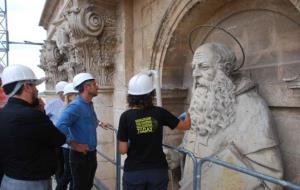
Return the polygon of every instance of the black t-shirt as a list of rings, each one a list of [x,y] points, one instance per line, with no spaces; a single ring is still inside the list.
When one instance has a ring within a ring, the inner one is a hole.
[[[179,121],[176,117],[166,110],[160,107],[153,106],[153,107],[144,110],[142,109],[131,109],[126,111],[121,115],[119,123],[118,138],[119,141],[128,142],[129,146],[127,154],[127,159],[125,160],[124,171],[131,171],[149,169],[167,168],[168,167],[162,147],[163,126],[169,126],[172,130],[178,125]]]

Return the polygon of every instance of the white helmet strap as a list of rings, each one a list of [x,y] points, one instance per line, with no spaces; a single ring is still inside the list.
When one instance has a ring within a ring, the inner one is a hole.
[[[14,88],[12,92],[7,95],[9,97],[10,97],[14,96],[17,92],[22,86],[25,82],[26,81],[21,81],[17,82],[17,83]]]

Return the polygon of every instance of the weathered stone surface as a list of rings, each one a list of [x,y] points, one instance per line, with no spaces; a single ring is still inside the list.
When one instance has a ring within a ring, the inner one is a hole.
[[[197,48],[194,55],[192,64],[193,70],[193,89],[191,103],[189,109],[191,117],[192,126],[190,130],[185,132],[183,142],[181,146],[194,153],[198,157],[203,158],[212,156],[224,161],[263,173],[270,175],[277,178],[282,178],[283,174],[282,164],[276,135],[274,132],[268,108],[264,101],[253,89],[254,83],[243,76],[233,77],[232,74],[236,64],[234,52],[221,44],[213,43],[207,43]],[[273,185],[255,178],[231,171],[218,166],[207,163],[202,168],[202,181],[201,189],[207,190],[214,189],[224,189],[251,190],[259,187],[263,189],[281,189],[277,185]],[[188,156],[185,161],[182,180],[180,181],[181,189],[186,190],[192,188],[192,169],[194,166],[191,159]]]
[[[296,89],[290,89],[284,79],[299,75],[299,39],[300,30],[298,24],[288,19],[290,18],[299,23],[300,17],[299,0],[256,0],[252,1],[242,0],[238,1],[216,0],[145,0],[141,1],[131,0],[126,1],[106,0],[91,1],[83,0],[47,0],[42,15],[40,23],[48,32],[47,40],[55,40],[59,50],[65,55],[63,63],[59,63],[58,73],[52,73],[46,70],[47,77],[61,73],[70,80],[73,74],[91,68],[98,78],[98,83],[108,85],[113,91],[101,91],[94,103],[99,117],[111,123],[117,127],[120,114],[127,108],[126,102],[127,84],[130,77],[142,70],[150,69],[157,69],[161,71],[161,83],[164,89],[187,89],[185,96],[171,97],[166,96],[163,100],[163,105],[175,114],[179,114],[186,109],[191,99],[192,73],[191,63],[193,54],[190,49],[188,40],[190,32],[199,24],[218,25],[232,33],[241,43],[245,51],[246,57],[245,65],[242,69],[248,77],[257,83],[257,91],[266,101],[271,108],[281,141],[285,141],[281,147],[285,171],[285,179],[295,181],[300,185],[299,180],[296,180],[300,170],[296,165],[300,160],[298,152],[298,141],[289,131],[293,130],[298,131],[297,125],[300,119],[293,116],[298,113],[300,91]],[[75,15],[77,6],[83,10],[90,6],[94,11],[93,15],[97,15],[106,21],[101,34],[96,37],[92,35],[70,37],[69,42],[67,37],[76,33],[68,25],[67,15],[76,17],[83,13]],[[213,30],[206,40],[220,42],[232,47],[240,61],[242,57],[240,49],[232,39],[221,31]],[[203,28],[193,33],[191,37],[191,45],[194,50],[211,29]],[[168,142],[176,144],[180,141],[180,134],[175,131],[166,131]],[[101,55],[108,64],[112,60],[113,64],[108,67],[90,67]],[[114,36],[107,47],[102,45],[107,42],[105,36],[109,37],[111,33]],[[50,94],[55,82],[47,84],[47,89]],[[41,66],[46,64],[45,57],[41,56]],[[98,52],[107,51],[106,47],[114,49],[104,54]],[[105,76],[99,76],[104,70]],[[282,17],[275,12],[283,13]],[[74,53],[77,46],[79,51]],[[289,119],[290,123],[284,122]],[[86,57],[86,61],[81,60]],[[277,110],[281,110],[279,115]]]

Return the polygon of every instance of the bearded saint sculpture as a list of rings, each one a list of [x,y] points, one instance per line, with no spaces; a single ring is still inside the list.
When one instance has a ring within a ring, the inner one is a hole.
[[[208,43],[199,47],[195,52],[192,63],[194,84],[191,102],[189,109],[192,121],[192,126],[191,130],[185,132],[182,146],[186,149],[193,152],[197,156],[201,158],[209,156],[213,156],[221,160],[244,167],[278,178],[282,178],[283,172],[280,153],[277,139],[272,129],[272,121],[268,107],[264,101],[256,92],[254,83],[250,79],[240,76],[233,79],[231,74],[235,66],[236,59],[234,53],[228,48],[221,44],[213,43]],[[209,163],[205,163],[202,167],[202,184],[201,189],[206,190],[267,190],[281,189],[280,186],[240,173]],[[186,157],[183,174],[180,183],[181,189],[186,190],[192,189],[193,177],[192,178],[193,165],[190,158]]]

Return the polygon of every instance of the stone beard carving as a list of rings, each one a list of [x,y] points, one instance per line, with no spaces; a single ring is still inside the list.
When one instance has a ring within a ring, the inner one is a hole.
[[[181,146],[195,153],[196,156],[202,157],[213,156],[230,163],[258,171],[278,178],[282,178],[283,172],[280,154],[277,139],[272,130],[272,122],[267,105],[254,89],[254,84],[250,79],[240,76],[233,79],[230,75],[235,63],[235,56],[233,52],[222,44],[212,43],[201,45],[196,51],[193,58],[193,75],[194,81],[192,98],[189,110],[192,121],[192,129],[186,132]],[[202,184],[201,189],[206,190],[248,190],[281,189],[281,187],[243,174],[235,172],[213,164],[205,163],[202,168]],[[180,182],[181,189],[188,190],[192,189],[193,177],[193,164],[190,158],[186,157],[182,179]]]
[[[194,89],[193,96],[191,101],[191,105],[189,109],[190,114],[192,119],[192,129],[195,133],[200,135],[199,139],[203,144],[207,144],[208,137],[215,135],[218,131],[219,128],[223,129],[229,126],[234,120],[234,110],[233,108],[235,100],[234,95],[234,89],[235,87],[231,80],[221,71],[217,71],[215,79],[212,81],[198,81],[196,85],[199,86]]]

